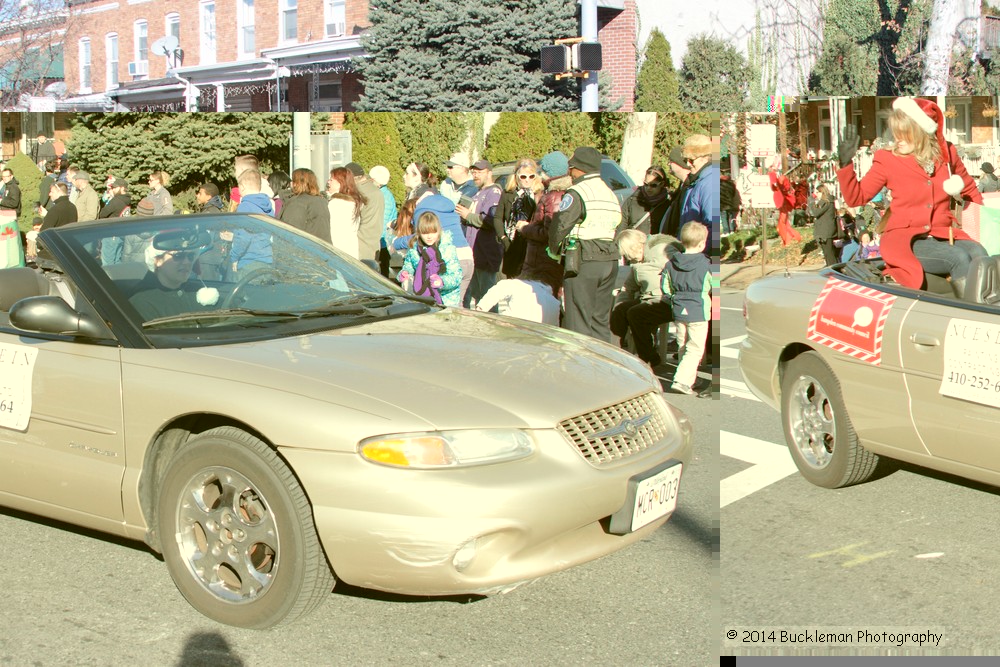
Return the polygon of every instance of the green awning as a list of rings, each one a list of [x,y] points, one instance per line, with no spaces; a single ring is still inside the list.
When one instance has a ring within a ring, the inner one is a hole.
[[[35,81],[41,79],[64,79],[64,69],[63,44],[55,44],[47,47],[28,49],[22,58],[10,60],[0,67],[0,87],[9,88],[15,80],[24,81]]]

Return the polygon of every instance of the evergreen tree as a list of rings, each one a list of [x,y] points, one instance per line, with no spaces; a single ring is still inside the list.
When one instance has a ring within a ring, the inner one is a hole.
[[[486,146],[485,157],[494,164],[524,157],[538,158],[551,151],[553,138],[543,114],[535,112],[504,112],[490,130]]]
[[[879,71],[879,51],[876,43],[870,38],[880,30],[880,12],[876,3],[859,3],[855,0],[832,0],[825,13],[823,50],[812,71],[809,89],[815,94],[859,96],[876,94]]]
[[[474,122],[474,114],[451,112],[431,112],[427,113],[397,113],[393,115],[404,150],[401,156],[400,169],[412,162],[422,162],[428,165],[432,171],[440,176],[444,175],[444,164],[454,153],[463,149]]]
[[[594,121],[594,129],[598,140],[594,147],[603,154],[618,160],[621,156],[625,133],[628,123],[628,114],[622,113],[609,112],[605,113],[590,114]]]
[[[207,113],[203,114],[167,113],[114,113],[110,114],[81,114],[72,118],[72,134],[66,150],[74,156],[73,161],[89,172],[103,176],[110,172],[128,181],[133,202],[148,194],[147,176],[151,171],[164,170],[172,176],[168,191],[175,193],[194,188],[207,180],[214,182],[223,190],[234,185],[233,158],[242,154],[254,154],[261,162],[261,172],[265,177],[276,168],[288,172],[289,134],[292,128],[291,113]]]
[[[370,0],[369,9],[370,27],[361,40],[370,57],[357,60],[357,66],[365,81],[365,92],[354,108],[365,111],[440,111],[524,109],[534,111],[571,110],[576,106],[577,86],[575,79],[556,81],[553,76],[541,74],[538,58],[540,47],[577,32],[577,3],[560,0],[539,0],[529,3],[512,0],[483,0],[471,4],[442,0]]]
[[[719,114],[711,113],[678,112],[659,113],[657,117],[656,133],[651,164],[656,164],[664,168],[668,177],[668,181],[676,181],[669,167],[669,154],[672,148],[683,144],[685,139],[694,134],[702,134],[713,136],[713,121],[718,122]]]
[[[670,44],[659,29],[653,28],[645,46],[642,64],[637,77],[635,111],[644,112],[681,112],[677,74],[674,68],[671,53]]]
[[[735,47],[722,39],[701,34],[689,40],[679,76],[679,94],[682,108],[689,111],[740,111],[747,107],[750,73],[746,59]]]
[[[353,161],[363,165],[366,171],[377,165],[385,166],[390,173],[389,189],[400,202],[405,195],[405,188],[402,181],[404,147],[393,114],[377,112],[373,113],[348,113],[345,118],[344,129],[351,131]]]
[[[572,155],[573,151],[580,146],[597,146],[597,137],[594,130],[594,118],[590,114],[580,113],[554,113],[546,115],[547,125],[552,135],[552,151],[561,151],[568,156]]]
[[[32,220],[37,214],[37,203],[39,192],[39,185],[42,178],[42,174],[29,156],[23,153],[18,153],[7,162],[6,167],[11,170],[21,192],[21,213],[17,220],[20,231],[29,231],[32,227]]]

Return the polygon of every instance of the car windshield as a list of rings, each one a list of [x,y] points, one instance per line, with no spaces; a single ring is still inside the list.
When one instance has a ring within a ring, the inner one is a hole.
[[[386,316],[385,308],[414,299],[365,265],[280,222],[266,216],[230,214],[136,217],[112,223],[70,225],[57,230],[60,239],[86,272],[93,274],[126,314],[146,332],[208,327],[259,328],[282,322],[328,317],[340,320],[328,325],[341,326],[357,320]],[[410,313],[427,309],[402,308]]]

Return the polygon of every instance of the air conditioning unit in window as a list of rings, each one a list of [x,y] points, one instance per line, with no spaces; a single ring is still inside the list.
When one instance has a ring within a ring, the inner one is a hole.
[[[327,23],[327,36],[343,36],[346,32],[346,25],[343,21],[339,23]]]
[[[148,75],[148,61],[128,62],[128,72],[130,76],[144,76]]]

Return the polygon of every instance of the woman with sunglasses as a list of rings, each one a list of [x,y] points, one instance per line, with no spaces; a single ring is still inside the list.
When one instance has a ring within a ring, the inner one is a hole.
[[[520,272],[524,261],[527,248],[527,238],[516,233],[531,221],[544,187],[540,177],[537,163],[531,159],[525,158],[518,161],[513,174],[508,181],[500,198],[494,218],[494,229],[504,245],[504,253],[501,271],[509,278],[515,278]]]
[[[651,221],[655,221],[658,229],[659,221],[663,219],[670,202],[670,192],[667,186],[665,169],[658,165],[652,165],[646,171],[643,185],[637,188],[633,194],[622,205],[624,222],[627,229],[635,229],[649,235],[651,228]]]
[[[148,182],[150,190],[148,197],[153,203],[154,207],[153,215],[171,215],[174,213],[171,195],[166,189],[170,182],[170,177],[168,173],[163,171],[155,171],[150,174]]]

